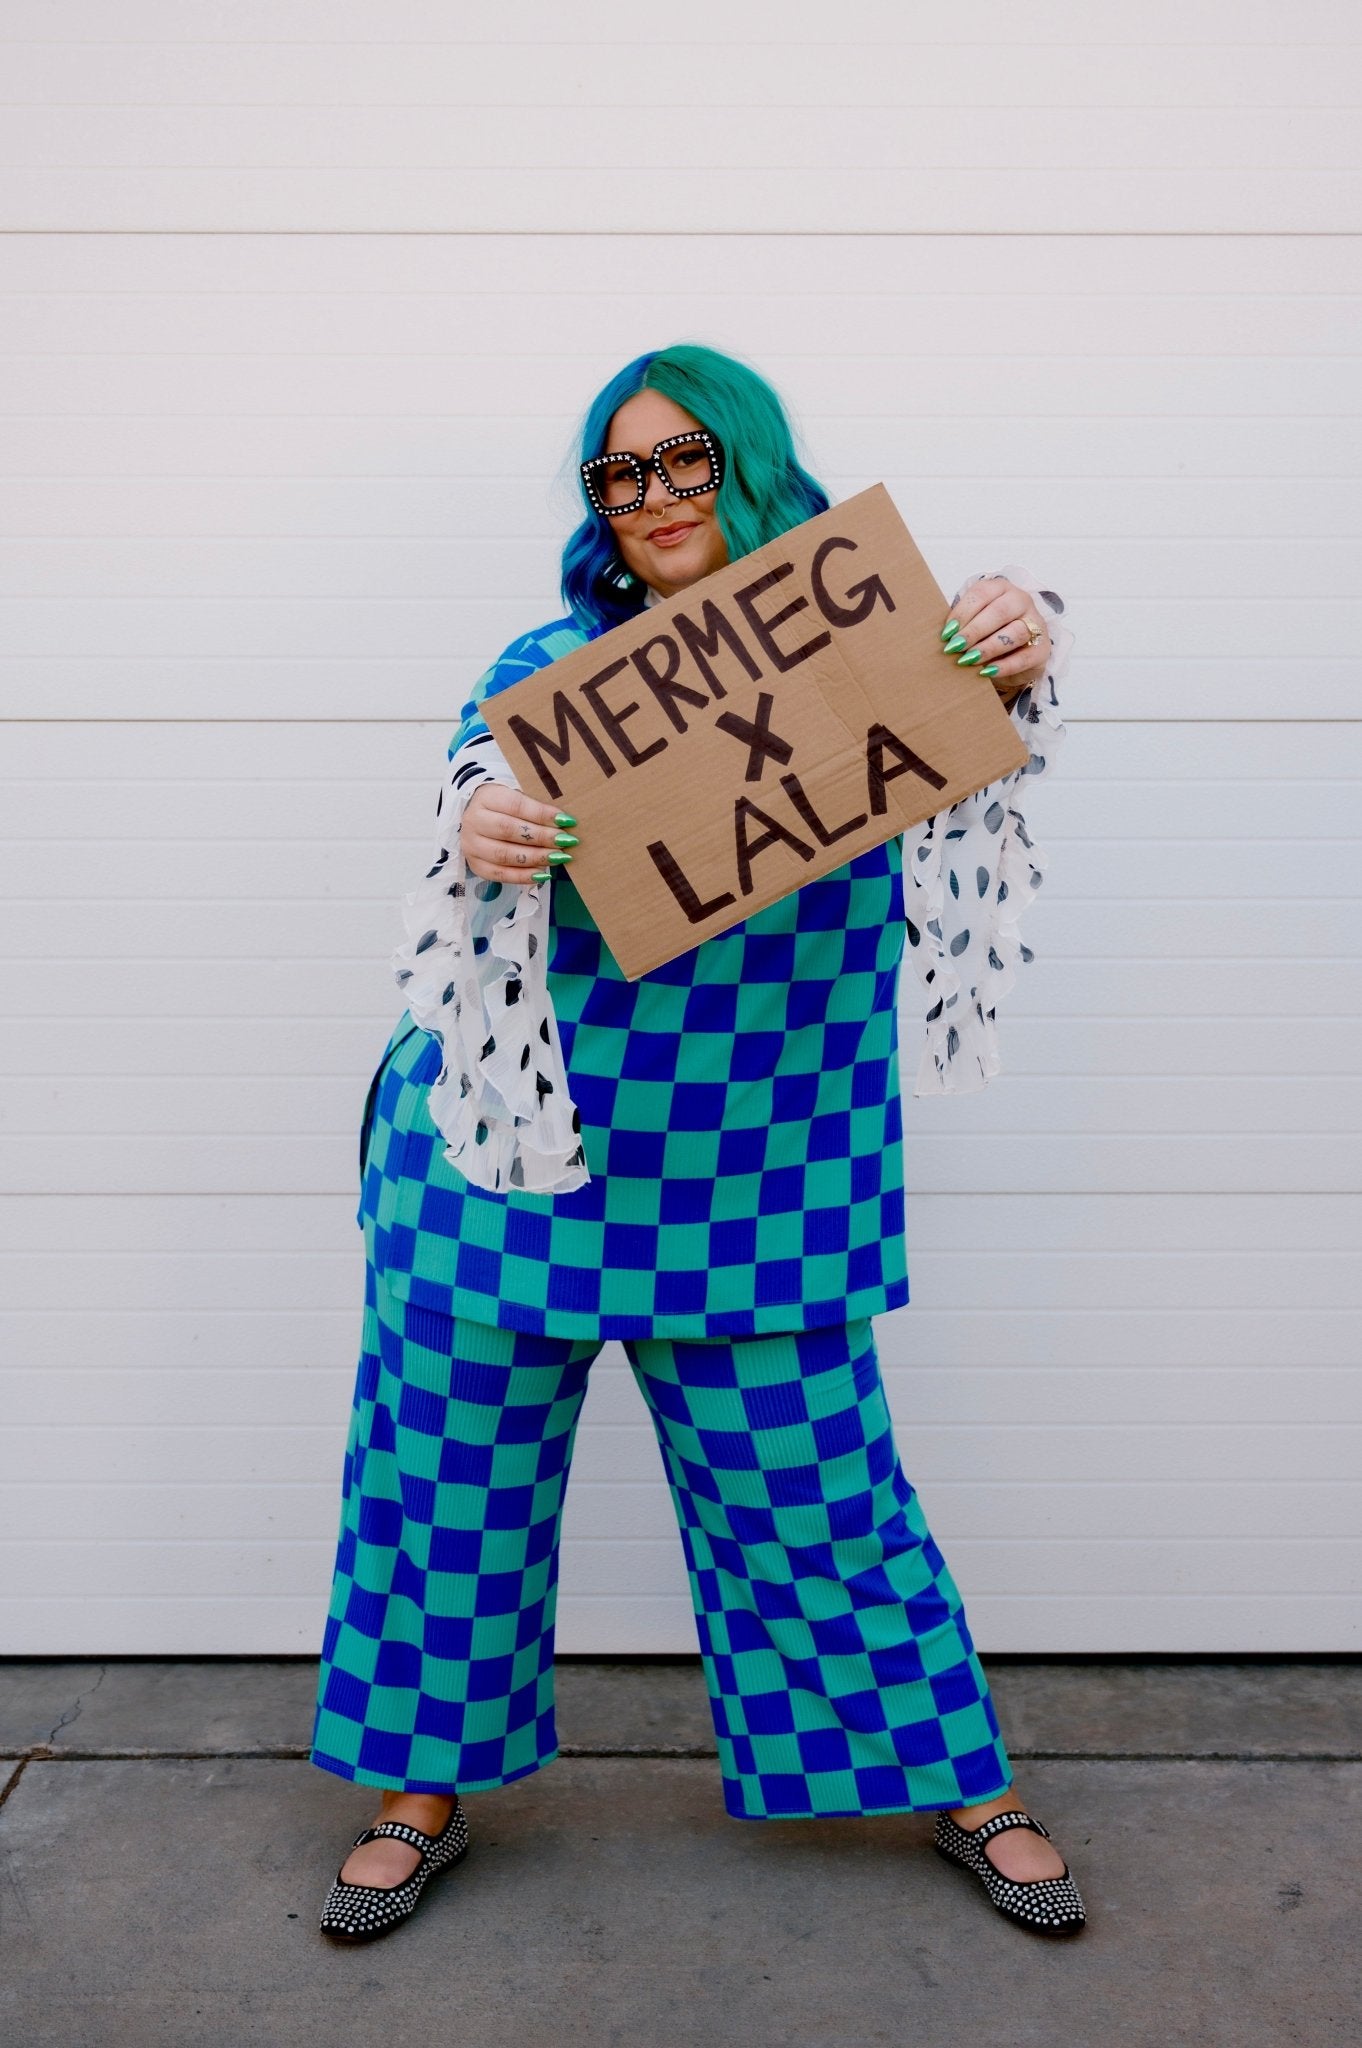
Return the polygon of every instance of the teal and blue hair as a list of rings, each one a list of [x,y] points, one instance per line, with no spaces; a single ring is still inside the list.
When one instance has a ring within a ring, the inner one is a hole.
[[[715,499],[715,513],[731,559],[735,560],[830,506],[828,494],[797,458],[791,426],[779,396],[755,370],[733,357],[701,345],[680,344],[636,357],[605,384],[586,411],[580,438],[580,461],[605,452],[609,422],[620,406],[643,389],[657,390],[718,437],[725,454],[724,474]],[[563,547],[561,595],[576,623],[593,636],[636,615],[644,606],[645,586],[620,562],[609,520],[591,509]]]

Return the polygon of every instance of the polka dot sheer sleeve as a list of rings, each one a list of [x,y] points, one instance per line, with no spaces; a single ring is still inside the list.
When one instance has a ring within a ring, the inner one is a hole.
[[[997,1040],[996,1005],[1015,985],[1017,966],[1035,957],[1020,935],[1021,914],[1042,883],[1048,857],[1034,842],[1022,808],[1029,786],[1051,769],[1064,738],[1059,689],[1068,667],[1074,635],[1063,622],[1064,602],[1055,592],[1041,589],[1024,569],[1012,564],[996,574],[1029,591],[1050,635],[1052,652],[1045,676],[1015,697],[1008,712],[1028,749],[1028,760],[1007,776],[966,797],[905,834],[903,866],[908,950],[927,1000],[925,1037],[913,1093],[919,1096],[977,1091],[1002,1069]],[[970,576],[951,603],[984,576]]]
[[[392,967],[415,1022],[442,1041],[442,1067],[428,1094],[429,1113],[446,1141],[444,1158],[474,1185],[493,1193],[513,1188],[549,1195],[577,1188],[590,1179],[547,985],[548,883],[502,884],[471,875],[462,854],[460,828],[464,811],[475,790],[488,779],[516,786],[512,769],[484,725],[452,754],[437,802],[437,838],[432,866],[402,906],[407,939],[393,954]]]

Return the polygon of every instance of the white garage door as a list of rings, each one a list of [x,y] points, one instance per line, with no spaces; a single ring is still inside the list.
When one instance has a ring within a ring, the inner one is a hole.
[[[368,1078],[401,1003],[387,968],[465,685],[514,634],[554,614],[574,421],[591,392],[631,354],[682,337],[737,350],[778,382],[835,497],[884,478],[943,584],[1016,560],[1066,597],[1077,641],[1065,758],[1033,802],[1051,873],[1026,930],[1038,956],[1003,1018],[1005,1074],[977,1099],[908,1104],[910,1307],[878,1325],[903,1458],[963,1591],[982,1651],[1333,1650],[1358,1643],[1358,860],[1358,16],[1325,0],[919,5],[695,0],[670,43],[615,6],[523,0],[510,17],[429,0],[6,0],[0,512],[4,528],[3,1289],[7,1650],[25,1652],[315,1651],[328,1587],[362,1286],[354,1139]],[[648,1420],[614,1346],[595,1370],[566,1517],[559,1646],[577,1652],[694,1649],[685,1570]],[[907,977],[905,1044],[921,1026]]]

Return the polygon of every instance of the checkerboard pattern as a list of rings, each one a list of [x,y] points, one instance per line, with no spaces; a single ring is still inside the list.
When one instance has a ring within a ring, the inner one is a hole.
[[[634,982],[626,981],[567,870],[553,880],[548,980],[592,1181],[563,1196],[477,1190],[447,1163],[425,1099],[442,1061],[440,1040],[402,1020],[378,1071],[359,1212],[371,1256],[401,1297],[437,1312],[537,1334],[579,1338],[717,1338],[842,1324],[907,1302],[897,990],[905,939],[900,838],[873,849]],[[481,679],[449,746],[451,754],[483,725],[476,703],[586,639],[567,621],[520,640]]]
[[[1010,1765],[958,1592],[898,1459],[869,1321],[734,1341],[629,1340],[626,1350],[656,1429],[686,1558],[728,1812],[746,1820],[936,1810],[991,1798],[1011,1785]],[[475,1792],[530,1774],[557,1756],[552,1658],[561,1512],[579,1414],[597,1341],[558,1340],[444,1316],[394,1295],[368,1262],[361,1353],[344,1468],[339,1546],[321,1664],[311,1761],[343,1777],[379,1788]]]

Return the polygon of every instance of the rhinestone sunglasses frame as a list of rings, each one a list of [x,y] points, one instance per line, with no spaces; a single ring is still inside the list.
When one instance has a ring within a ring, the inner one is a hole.
[[[683,499],[717,489],[723,481],[724,455],[722,444],[708,430],[696,429],[663,439],[656,444],[646,462],[631,451],[608,452],[581,463],[580,470],[586,495],[593,509],[606,518],[613,518],[639,510],[645,502],[649,470],[655,471],[673,497]],[[711,478],[704,485],[685,487],[673,484],[661,458],[666,450],[697,441],[703,443],[710,454]],[[625,505],[609,507],[603,503],[596,486],[595,477],[604,465],[627,463],[633,471],[637,487],[637,496]]]

